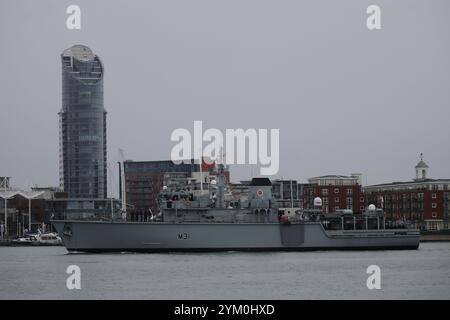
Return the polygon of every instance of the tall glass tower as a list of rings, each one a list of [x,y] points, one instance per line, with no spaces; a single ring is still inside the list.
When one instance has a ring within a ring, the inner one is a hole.
[[[68,194],[70,198],[107,198],[107,157],[106,124],[106,113],[103,103],[103,79],[104,69],[99,57],[94,54],[91,49],[83,45],[75,45],[70,48],[64,50],[61,56],[62,68],[62,108],[59,114],[60,185]]]

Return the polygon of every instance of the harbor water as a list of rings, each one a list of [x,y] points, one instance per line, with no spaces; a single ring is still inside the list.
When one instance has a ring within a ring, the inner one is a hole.
[[[106,254],[69,254],[64,247],[0,247],[0,299],[450,299],[450,242],[422,242],[418,250],[392,251],[329,251],[307,252],[272,252],[252,253],[246,252],[135,254],[128,253]],[[78,265],[81,272],[81,289],[69,290],[65,283],[69,276],[66,272],[69,265]],[[380,269],[381,289],[369,290],[366,284],[368,278],[367,267],[377,265]]]

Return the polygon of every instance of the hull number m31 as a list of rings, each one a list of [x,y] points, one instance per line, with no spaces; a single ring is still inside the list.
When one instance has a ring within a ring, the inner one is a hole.
[[[178,239],[181,240],[186,240],[190,238],[190,234],[186,233],[178,233]]]

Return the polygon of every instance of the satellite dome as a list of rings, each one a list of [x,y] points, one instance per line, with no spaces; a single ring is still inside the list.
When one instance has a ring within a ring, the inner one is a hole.
[[[373,212],[374,211],[376,210],[376,206],[374,204],[370,204],[368,207],[369,211]]]
[[[217,184],[216,180],[211,180],[210,184],[211,182],[211,185],[216,185]]]
[[[320,197],[316,197],[315,199],[314,197],[314,206],[320,207],[321,205],[322,207],[322,199]]]

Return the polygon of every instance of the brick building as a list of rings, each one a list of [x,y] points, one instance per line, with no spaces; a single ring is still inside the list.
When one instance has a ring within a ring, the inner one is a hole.
[[[361,174],[353,174],[349,176],[337,175],[329,175],[310,178],[307,184],[302,184],[300,189],[303,189],[303,207],[307,209],[313,208],[313,202],[315,197],[320,197],[323,203],[322,210],[326,213],[331,213],[340,210],[352,210],[354,214],[359,214],[365,210],[365,199],[362,190],[361,181],[362,177]]]
[[[422,229],[431,231],[449,229],[450,197],[450,179],[431,179],[427,177],[428,165],[423,161],[422,154],[421,159],[415,167],[416,177],[412,181],[398,182],[367,186],[363,189],[369,203],[373,203],[378,206],[384,209],[387,219],[394,221],[407,221]]]

